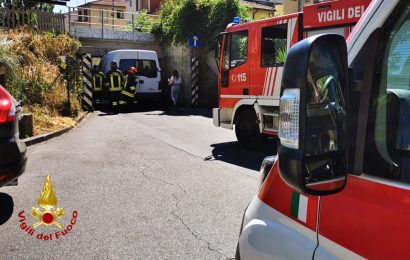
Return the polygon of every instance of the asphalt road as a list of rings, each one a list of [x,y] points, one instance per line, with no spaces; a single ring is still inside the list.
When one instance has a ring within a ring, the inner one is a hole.
[[[243,211],[258,189],[258,169],[263,158],[274,153],[268,144],[259,151],[243,150],[236,141],[233,131],[214,127],[208,113],[196,110],[190,111],[180,109],[170,113],[159,111],[149,111],[114,114],[94,113],[84,120],[79,127],[64,135],[28,148],[29,160],[26,171],[19,181],[18,187],[0,187],[0,259],[46,259],[50,258],[73,259],[222,259],[233,258]],[[65,215],[57,221],[64,226],[61,231],[55,226],[38,226],[31,236],[19,226],[31,225],[38,221],[30,215],[31,207],[39,207],[37,201],[42,190],[45,177],[50,174],[59,206],[64,208]],[[60,232],[69,228],[70,220],[72,229],[63,236]],[[51,234],[51,240],[45,241],[45,236]],[[40,234],[44,234],[43,239],[38,238]]]

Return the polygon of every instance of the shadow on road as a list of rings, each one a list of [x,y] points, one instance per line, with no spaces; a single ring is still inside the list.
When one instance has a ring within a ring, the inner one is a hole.
[[[1,225],[7,222],[11,217],[13,213],[14,206],[14,202],[12,197],[9,195],[5,193],[1,193],[0,191],[0,225]]]
[[[145,102],[130,106],[126,106],[120,107],[114,110],[108,106],[100,106],[94,109],[99,112],[97,116],[110,116],[119,114],[138,113],[145,113],[145,115],[149,115],[162,116],[164,115],[169,116],[201,116],[209,118],[212,118],[212,110],[208,108],[202,108],[180,107],[171,107],[155,104]]]
[[[262,146],[257,149],[247,149],[242,147],[238,142],[234,142],[220,143],[211,145],[213,148],[212,155],[205,158],[206,161],[211,160],[218,160],[235,165],[257,171],[259,171],[263,159],[268,156],[275,155],[276,153],[275,145],[275,141],[269,138]]]
[[[201,116],[209,118],[212,118],[212,113],[211,109],[203,108],[195,108],[183,107],[179,107],[173,108],[175,107],[171,107],[161,111],[161,113],[147,113],[144,115],[148,115],[165,116],[163,115],[170,116]]]

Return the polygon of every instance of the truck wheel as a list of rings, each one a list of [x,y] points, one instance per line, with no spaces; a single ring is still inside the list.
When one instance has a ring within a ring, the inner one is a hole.
[[[235,125],[235,130],[236,136],[238,140],[241,145],[247,148],[254,148],[260,145],[262,141],[262,136],[259,130],[259,126],[257,121],[256,114],[250,110],[246,110],[239,113],[237,121]]]

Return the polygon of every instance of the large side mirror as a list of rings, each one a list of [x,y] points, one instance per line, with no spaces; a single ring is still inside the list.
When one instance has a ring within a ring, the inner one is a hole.
[[[301,41],[293,46],[289,51],[284,69],[282,83],[282,94],[280,102],[280,118],[279,135],[281,143],[278,153],[278,159],[280,175],[285,182],[294,189],[300,192],[313,195],[325,195],[339,192],[344,188],[347,179],[345,153],[346,149],[346,117],[345,96],[347,89],[347,53],[345,39],[341,36],[334,34],[326,34],[311,37]]]

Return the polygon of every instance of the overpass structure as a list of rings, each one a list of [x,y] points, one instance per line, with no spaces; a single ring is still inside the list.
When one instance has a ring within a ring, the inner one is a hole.
[[[150,15],[143,13],[133,13],[121,12],[117,10],[110,10],[83,8],[69,8],[69,12],[66,15],[65,23],[66,31],[72,36],[76,37],[81,41],[82,45],[80,52],[90,54],[94,57],[100,57],[109,51],[121,49],[135,49],[152,50],[156,51],[160,58],[162,55],[162,50],[159,42],[154,35],[148,32],[150,27],[158,20],[158,16]]]

